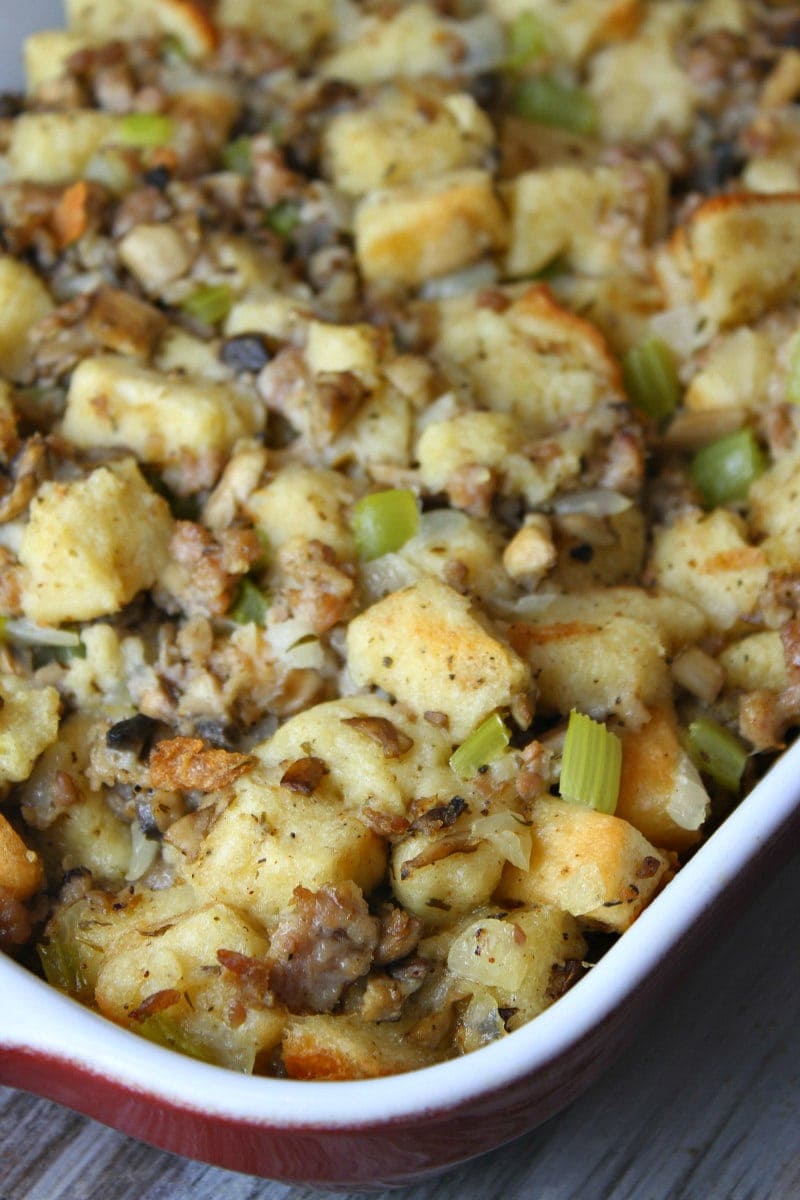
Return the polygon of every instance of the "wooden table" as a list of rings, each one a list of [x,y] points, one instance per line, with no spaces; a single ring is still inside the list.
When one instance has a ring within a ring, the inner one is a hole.
[[[798,1200],[800,1187],[800,862],[797,858],[770,883],[741,920],[707,955],[640,1035],[618,1064],[572,1107],[517,1143],[431,1182],[398,1192],[405,1200],[713,1200]],[[286,1200],[325,1195],[203,1166],[150,1148],[49,1103],[0,1088],[0,1200],[244,1200]]]

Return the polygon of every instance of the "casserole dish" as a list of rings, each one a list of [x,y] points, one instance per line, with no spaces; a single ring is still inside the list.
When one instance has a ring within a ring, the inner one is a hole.
[[[251,1173],[321,1185],[348,1187],[394,1185],[420,1178],[481,1153],[532,1128],[575,1097],[608,1063],[672,980],[687,956],[707,938],[769,865],[792,848],[797,832],[797,753],[786,756],[605,957],[555,1007],[509,1037],[462,1058],[392,1078],[333,1084],[243,1078],[135,1039],[3,960],[0,967],[7,1000],[0,1079],[71,1105],[160,1146]]]

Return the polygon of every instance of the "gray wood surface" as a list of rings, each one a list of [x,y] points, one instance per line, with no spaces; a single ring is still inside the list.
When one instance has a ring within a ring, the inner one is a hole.
[[[799,1200],[800,1190],[800,861],[795,860],[770,882],[744,916],[705,955],[612,1070],[570,1108],[519,1142],[429,1183],[386,1194],[409,1200],[660,1200]],[[197,1164],[150,1148],[49,1103],[0,1088],[0,1200],[189,1200],[292,1200],[328,1194],[276,1184]]]

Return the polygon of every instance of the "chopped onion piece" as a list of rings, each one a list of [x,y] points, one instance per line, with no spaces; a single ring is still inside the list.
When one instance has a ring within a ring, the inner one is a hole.
[[[158,854],[159,844],[156,840],[147,838],[139,824],[135,821],[130,827],[131,841],[131,853],[125,878],[129,883],[140,879],[152,866]]]
[[[520,818],[510,811],[501,811],[477,818],[470,827],[470,832],[474,837],[491,842],[509,863],[521,870],[529,869],[532,847],[532,837],[530,829]]]
[[[82,645],[80,635],[75,631],[39,625],[32,621],[25,618],[4,619],[0,629],[3,638],[23,644],[61,648],[78,649]]]
[[[560,794],[563,799],[590,807],[600,812],[611,814],[615,812],[619,792],[622,752],[620,739],[602,724],[573,709],[570,714],[564,746],[559,785]]]
[[[633,501],[623,494],[609,489],[595,488],[561,495],[555,499],[552,506],[554,512],[560,515],[578,513],[599,517],[616,515],[628,510],[632,505]]]
[[[495,17],[488,13],[484,13],[463,21],[446,21],[447,28],[463,43],[465,51],[464,57],[459,59],[457,66],[458,73],[476,74],[494,70],[504,63],[506,52],[505,38],[502,27]]]
[[[453,973],[486,986],[496,986],[512,992],[521,985],[529,967],[529,955],[526,951],[526,941],[513,921],[490,916],[471,924],[452,941],[446,964]]]
[[[493,713],[480,724],[454,752],[449,760],[451,768],[459,778],[466,779],[476,774],[480,769],[501,756],[507,748],[511,734],[499,714]]]
[[[447,299],[496,284],[499,276],[498,269],[495,263],[488,261],[481,261],[453,273],[429,280],[422,286],[420,294],[424,300],[433,301]]]

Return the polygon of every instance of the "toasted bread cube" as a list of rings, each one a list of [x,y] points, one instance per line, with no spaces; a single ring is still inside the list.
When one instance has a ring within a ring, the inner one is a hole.
[[[646,721],[652,706],[664,702],[670,691],[670,678],[663,645],[654,627],[639,620],[616,616],[599,624],[590,619],[560,620],[557,605],[550,621],[513,625],[508,632],[512,645],[528,661],[537,690],[537,710],[565,715],[575,708],[599,720],[613,713],[634,729]]]
[[[629,927],[655,893],[666,873],[669,863],[667,856],[653,846],[626,820],[554,798],[543,798],[535,802],[531,816],[533,844],[529,870],[523,870],[508,864],[495,897],[500,902],[516,901],[529,905],[550,904],[575,916],[581,927],[621,931]]]
[[[470,601],[439,581],[429,577],[386,597],[352,620],[347,631],[348,667],[357,685],[378,687],[397,697],[415,712],[436,711],[446,713],[453,740],[462,741],[480,721],[497,708],[507,706],[527,691],[530,680],[528,669],[519,657],[483,626],[470,611]]]
[[[84,789],[79,800],[63,810],[54,823],[35,835],[35,844],[45,863],[48,877],[52,884],[58,884],[66,873],[79,868],[89,869],[96,886],[114,889],[123,887],[130,863],[132,850],[131,826],[114,813],[101,792]]]
[[[540,20],[556,53],[571,63],[578,64],[590,53],[605,44],[625,38],[635,33],[643,12],[642,0],[567,0],[567,4],[561,0],[489,0],[488,8],[505,23],[511,23],[523,13],[531,12]]]
[[[781,457],[752,484],[748,497],[750,505],[750,526],[770,566],[778,570],[793,572],[800,566],[800,530],[797,519],[797,498],[800,487],[800,453],[791,452]]]
[[[234,1023],[223,1018],[240,997],[240,979],[219,969],[218,950],[257,959],[265,957],[268,947],[267,938],[238,912],[222,904],[212,903],[144,929],[130,929],[115,940],[104,956],[97,977],[95,998],[98,1007],[105,1015],[158,1041],[212,1062],[245,1072],[251,1072],[258,1054],[273,1049],[279,1042],[288,1016],[282,1007],[246,1007],[242,1020]],[[171,1003],[159,1006],[158,994]]]
[[[354,500],[353,489],[346,477],[337,472],[294,464],[281,469],[269,483],[251,493],[244,504],[245,510],[265,536],[271,549],[277,549],[292,538],[298,536],[320,541],[331,547],[341,558],[350,559],[355,555],[354,541],[348,518],[348,512]]]
[[[708,410],[728,407],[760,412],[768,402],[769,390],[776,364],[775,346],[766,331],[743,327],[718,335],[708,348],[701,367],[693,376],[684,396],[685,407],[695,410]]]
[[[399,707],[377,696],[367,694],[344,698],[315,705],[285,722],[269,740],[259,746],[255,751],[265,764],[283,770],[295,761],[309,755],[321,759],[325,764],[330,784],[337,790],[346,809],[356,811],[366,808],[384,814],[405,815],[414,800],[441,796],[448,801],[456,782],[449,768],[452,741],[447,731],[413,719]],[[399,737],[393,746],[394,730]]]
[[[19,782],[28,778],[37,758],[58,736],[60,698],[54,687],[34,687],[18,676],[4,673],[0,677],[0,695],[2,702],[0,709],[0,783]]]
[[[39,890],[44,881],[44,873],[41,861],[36,852],[28,848],[6,818],[0,812],[0,888],[17,900],[26,900]]]
[[[356,254],[363,274],[368,280],[386,280],[413,286],[457,270],[502,247],[506,239],[506,215],[494,192],[491,174],[475,169],[462,169],[401,187],[371,192],[360,204],[355,215]]]
[[[310,795],[281,785],[282,769],[265,768],[252,771],[234,784],[234,796],[206,836],[196,860],[187,864],[186,873],[200,895],[225,903],[267,924],[290,903],[295,888],[301,885],[313,891],[323,886],[353,880],[367,895],[383,877],[386,865],[386,850],[383,841],[345,807],[334,786],[325,778]]]
[[[510,1030],[516,1029],[552,1004],[553,969],[570,962],[580,962],[586,957],[587,947],[575,918],[563,910],[542,903],[533,907],[514,908],[510,913],[488,914],[466,924],[451,941],[447,955],[447,969],[461,980],[487,988],[500,1008],[512,1011],[506,1026]],[[423,956],[427,956],[429,941],[420,948]]]
[[[656,529],[652,557],[653,573],[660,586],[691,601],[703,610],[712,631],[723,632],[753,611],[767,582],[769,570],[764,549],[748,543],[744,523],[737,515],[726,510],[718,509],[708,515],[694,512],[678,518],[672,527]]]
[[[21,597],[26,617],[45,624],[91,619],[116,612],[140,591],[153,585],[166,562],[173,523],[167,503],[150,489],[131,458],[95,469],[88,477],[68,483],[49,482],[42,485],[31,506],[30,519],[23,533],[19,559],[26,569]]]
[[[488,903],[500,880],[506,860],[498,846],[490,839],[457,838],[419,833],[404,839],[395,845],[392,852],[392,890],[401,905],[431,927],[450,924],[456,919]]]
[[[605,625],[615,618],[625,617],[653,626],[668,655],[673,655],[684,646],[696,642],[708,632],[708,621],[702,609],[682,596],[664,591],[648,591],[640,587],[619,586],[588,589],[576,594],[554,595],[548,605],[532,619],[534,624],[547,626],[573,622]]]
[[[305,357],[309,369],[315,374],[330,372],[348,371],[357,374],[367,386],[374,386],[377,381],[380,357],[384,348],[385,338],[379,329],[365,324],[337,325],[312,320],[308,328]]]
[[[38,31],[26,38],[23,48],[23,53],[27,90],[29,94],[36,92],[42,85],[58,78],[65,72],[67,61],[71,55],[91,44],[91,40],[73,30],[63,30],[59,29]]]
[[[265,36],[293,54],[304,54],[334,30],[334,0],[271,0],[267,5],[261,0],[218,0],[214,13],[216,22],[223,27],[229,26],[242,28],[253,34]]]
[[[557,303],[545,284],[532,287],[502,311],[483,305],[472,295],[441,302],[437,354],[465,370],[482,404],[494,410],[508,412],[525,422],[530,435],[545,433],[569,414],[588,411],[603,399],[624,400],[620,367],[598,330]]]
[[[548,499],[562,483],[577,476],[580,470],[580,455],[566,448],[537,463],[518,451],[526,432],[514,416],[503,412],[469,411],[445,421],[427,423],[418,441],[416,454],[420,477],[425,487],[433,493],[446,491],[452,477],[463,467],[477,465],[493,469],[500,477],[500,491],[504,494],[522,494],[530,505],[537,505]]]
[[[754,320],[773,307],[790,301],[795,297],[800,279],[800,194],[770,195],[741,193],[713,197],[698,207],[672,237],[663,281],[671,299],[680,304],[688,292],[710,332]]]
[[[667,180],[664,171],[653,163],[635,167],[557,165],[521,173],[502,189],[511,214],[511,231],[505,270],[510,277],[530,276],[558,258],[580,273],[603,274],[626,267],[635,255],[641,261],[643,250],[666,232],[667,206]]]
[[[0,307],[3,317],[0,327],[0,373],[13,380],[21,377],[29,360],[28,333],[38,320],[47,315],[55,307],[46,285],[27,264],[4,255],[0,255]]]
[[[438,16],[428,4],[413,1],[385,19],[375,16],[363,20],[356,26],[355,35],[321,61],[320,70],[324,76],[361,85],[386,81],[395,78],[410,78],[428,75],[448,76],[454,72],[453,52],[458,43],[454,37],[449,23]]]
[[[204,5],[196,0],[65,0],[67,21],[71,30],[99,41],[170,35],[176,38],[190,57],[202,57],[211,52],[217,44],[217,33]]]
[[[405,1036],[404,1030],[389,1023],[365,1023],[361,1018],[345,1015],[313,1015],[291,1018],[283,1038],[282,1055],[283,1064],[289,1078],[301,1080],[336,1081],[376,1078],[412,1070],[436,1062],[437,1054]]]
[[[677,41],[690,16],[692,6],[677,4],[644,5],[645,21],[636,36],[601,49],[589,62],[587,89],[597,108],[600,130],[604,141],[648,144],[663,133],[682,137],[689,132],[694,117],[696,101],[692,80],[679,64],[675,51]]]
[[[99,356],[86,359],[77,367],[71,379],[63,425],[64,436],[79,447],[116,446],[131,450],[141,462],[162,464],[177,461],[185,451],[197,455],[228,454],[239,439],[259,431],[262,419],[254,403],[232,385],[192,378],[171,378],[121,357]]]
[[[8,151],[8,164],[12,180],[49,184],[68,183],[81,177],[94,154],[102,145],[112,139],[120,118],[111,114],[88,109],[61,112],[25,112],[13,120]]]
[[[418,97],[412,91],[389,88],[382,92],[369,108],[339,113],[332,118],[324,133],[323,152],[327,171],[338,189],[352,195],[362,195],[376,188],[395,187],[459,168],[480,166],[495,138],[490,122],[471,96],[465,93],[444,97],[441,101],[428,96]]]
[[[788,684],[785,652],[779,631],[767,630],[746,636],[730,644],[720,653],[718,660],[725,672],[726,686],[746,691],[765,690],[783,691]]]
[[[708,815],[710,801],[698,772],[679,740],[675,716],[669,705],[654,710],[649,721],[638,730],[623,730],[621,734],[623,754],[620,791],[615,815],[626,820],[655,845],[664,849],[682,851],[700,840],[700,829]]]

